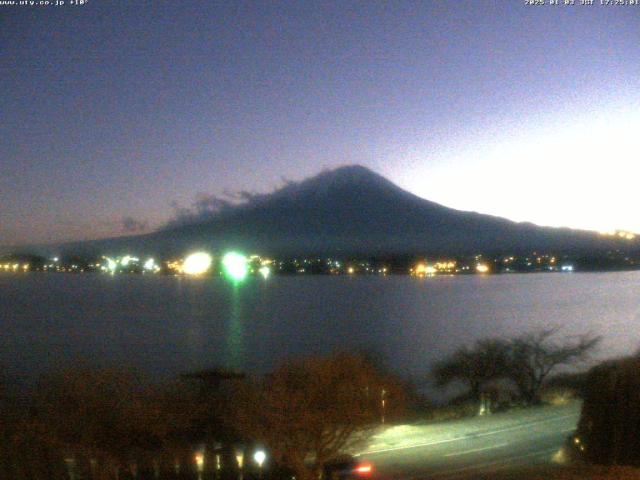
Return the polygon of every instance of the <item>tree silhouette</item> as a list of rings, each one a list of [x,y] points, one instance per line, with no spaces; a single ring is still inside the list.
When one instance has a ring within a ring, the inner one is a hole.
[[[535,404],[540,402],[540,389],[550,373],[562,365],[571,365],[586,360],[597,346],[602,338],[590,335],[584,335],[562,343],[555,342],[553,338],[558,332],[559,328],[548,328],[514,338],[510,343],[507,376],[517,387],[521,397],[526,403]]]
[[[445,386],[458,380],[467,386],[471,398],[479,400],[483,389],[488,382],[499,379],[510,380],[514,385],[523,401],[529,404],[540,403],[540,390],[544,382],[552,372],[562,365],[570,365],[586,360],[597,346],[600,341],[600,337],[585,335],[562,342],[554,341],[554,336],[559,332],[558,327],[531,332],[508,340],[488,339],[479,341],[471,347],[462,347],[448,358],[436,363],[432,372],[438,386]]]
[[[470,397],[479,401],[482,391],[482,387],[488,382],[504,376],[507,369],[509,346],[507,342],[496,339],[479,340],[473,347],[461,347],[450,357],[439,362],[433,367],[433,375],[437,385],[443,387],[457,381],[463,383],[468,388]]]

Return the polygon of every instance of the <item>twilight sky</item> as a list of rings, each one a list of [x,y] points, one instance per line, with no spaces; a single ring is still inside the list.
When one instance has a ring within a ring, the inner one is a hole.
[[[0,6],[0,245],[94,238],[153,229],[168,221],[178,207],[189,207],[198,195],[244,190],[267,192],[282,184],[282,178],[300,180],[327,168],[356,163],[369,167],[419,196],[453,207],[548,225],[600,229],[623,228],[640,232],[638,176],[640,172],[640,6],[544,6],[524,6],[524,0],[408,2],[308,2],[120,1],[90,0],[86,6],[44,7]]]

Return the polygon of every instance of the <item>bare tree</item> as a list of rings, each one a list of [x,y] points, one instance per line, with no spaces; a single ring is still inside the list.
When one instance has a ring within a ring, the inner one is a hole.
[[[470,397],[476,400],[480,399],[483,386],[488,382],[504,376],[508,358],[509,344],[501,340],[494,339],[480,340],[472,347],[461,347],[450,357],[437,363],[433,369],[432,373],[438,386],[444,387],[454,382],[461,382],[468,388]]]
[[[467,386],[471,397],[480,400],[483,386],[488,382],[499,379],[510,380],[516,387],[521,397],[526,403],[533,404],[540,402],[539,392],[544,382],[552,372],[562,365],[570,365],[586,360],[600,341],[600,337],[585,335],[562,342],[553,341],[559,328],[551,328],[537,331],[516,337],[507,341],[491,339],[478,341],[473,347],[461,347],[450,357],[436,364],[432,372],[438,386],[445,386],[456,381],[461,382]]]
[[[392,416],[402,402],[401,388],[396,380],[382,377],[371,364],[361,357],[347,354],[336,354],[326,357],[317,357],[284,363],[264,382],[246,391],[242,402],[238,401],[234,421],[248,437],[264,442],[271,451],[277,462],[293,470],[300,480],[317,479],[325,464],[337,456],[356,438],[363,440],[375,425],[379,424],[384,407],[388,416]]]
[[[575,339],[559,343],[552,339],[558,332],[560,328],[548,328],[514,338],[510,343],[509,356],[506,373],[507,378],[513,381],[524,401],[531,404],[540,403],[539,393],[543,383],[552,371],[563,365],[570,365],[587,360],[602,338],[586,334]]]

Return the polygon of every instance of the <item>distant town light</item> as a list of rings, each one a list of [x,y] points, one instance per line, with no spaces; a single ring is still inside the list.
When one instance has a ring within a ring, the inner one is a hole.
[[[603,231],[599,233],[602,235],[607,236],[613,236],[613,237],[617,236],[622,239],[630,240],[634,240],[636,238],[636,234],[633,233],[628,231],[618,230],[611,230],[607,231]]]
[[[196,252],[186,257],[182,266],[182,269],[185,274],[192,275],[200,275],[206,273],[210,269],[212,262],[212,256],[205,252]]]
[[[232,279],[236,281],[242,280],[247,276],[248,272],[247,258],[243,255],[237,252],[228,252],[223,258],[222,263],[225,273]]]
[[[269,276],[271,272],[270,268],[269,267],[265,265],[266,266],[262,266],[259,270],[259,272],[263,277],[266,280]]]

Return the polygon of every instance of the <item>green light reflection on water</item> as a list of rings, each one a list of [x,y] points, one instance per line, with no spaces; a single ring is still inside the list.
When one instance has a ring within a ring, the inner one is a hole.
[[[243,370],[245,357],[244,334],[244,324],[242,316],[241,291],[241,282],[233,282],[231,289],[231,305],[227,336],[227,356],[230,368],[238,370]]]

